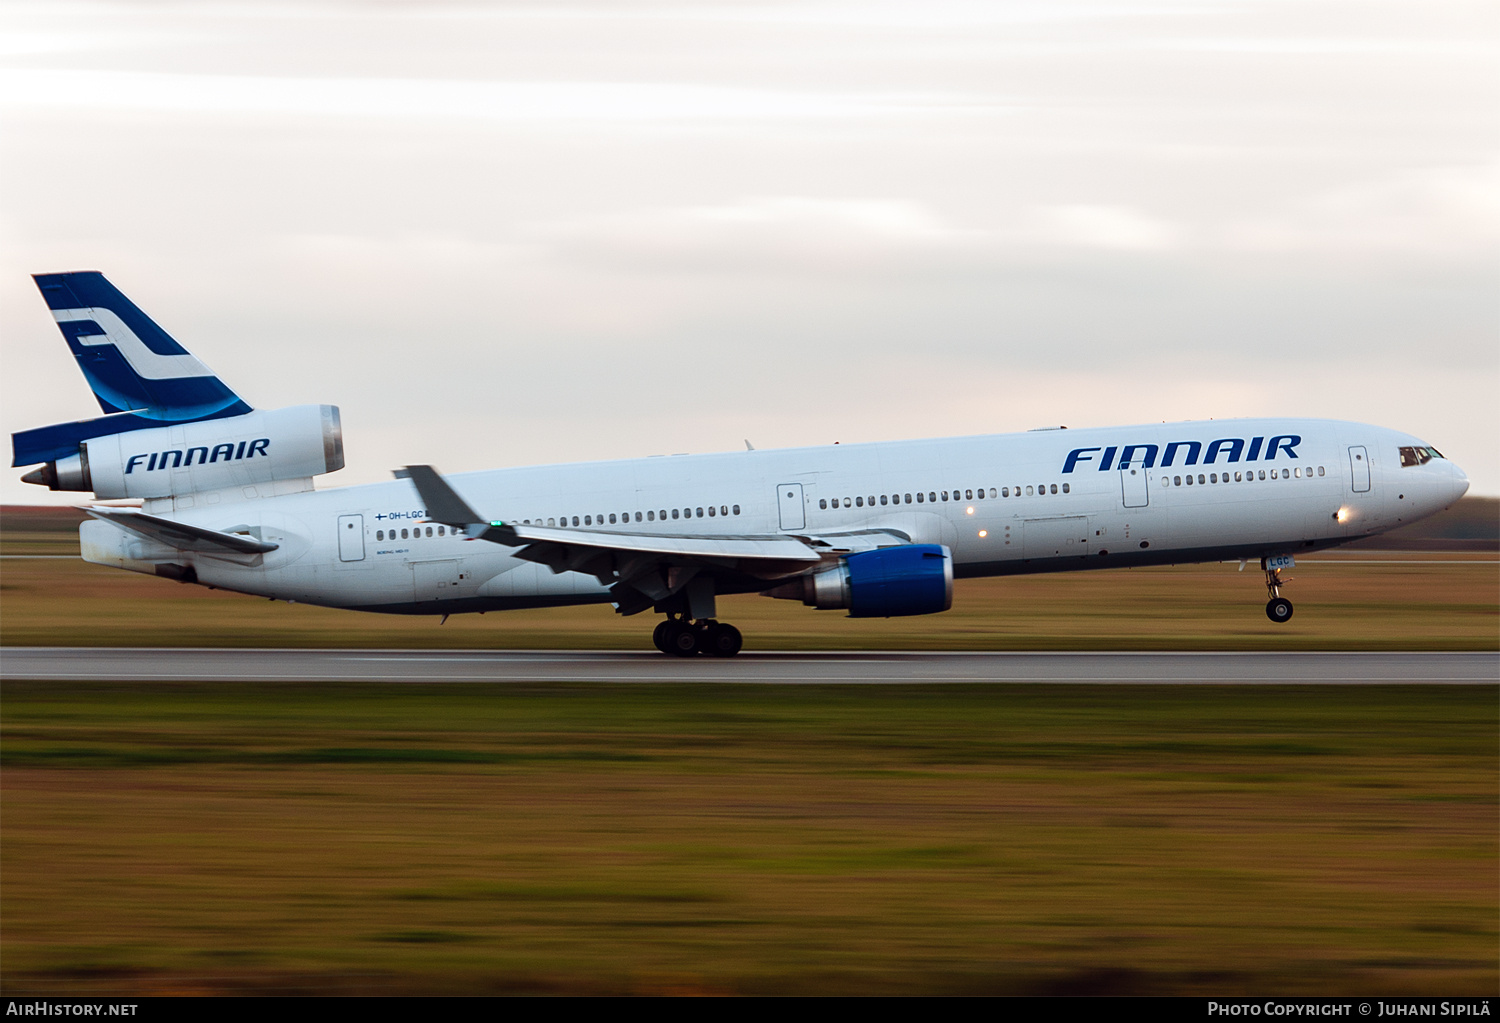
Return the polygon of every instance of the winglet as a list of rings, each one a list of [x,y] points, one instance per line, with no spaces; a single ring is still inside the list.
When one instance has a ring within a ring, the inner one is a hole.
[[[487,527],[493,524],[482,518],[469,506],[434,468],[428,465],[415,465],[397,471],[398,479],[402,476],[411,479],[426,506],[426,517],[434,521],[464,529],[467,533],[472,526]]]

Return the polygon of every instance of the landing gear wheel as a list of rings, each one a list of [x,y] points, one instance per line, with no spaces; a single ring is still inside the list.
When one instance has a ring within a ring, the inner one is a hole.
[[[1292,602],[1282,597],[1276,597],[1267,602],[1266,609],[1266,614],[1271,621],[1281,623],[1288,621],[1293,615],[1293,607]]]
[[[653,632],[652,639],[654,646],[661,652],[665,654],[670,652],[668,645],[668,636],[669,628],[674,622],[670,619],[665,619],[658,623]]]
[[[743,641],[740,631],[733,626],[725,623],[713,623],[705,629],[700,645],[703,651],[718,657],[731,657],[742,649]]]
[[[668,621],[664,636],[667,653],[683,657],[690,657],[699,653],[699,631],[684,621]]]

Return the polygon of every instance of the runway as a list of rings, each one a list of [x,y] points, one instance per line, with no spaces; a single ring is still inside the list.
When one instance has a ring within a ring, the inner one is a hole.
[[[0,678],[37,680],[279,682],[503,682],[819,684],[1007,683],[1132,684],[1500,684],[1500,653],[1361,652],[1088,652],[811,652],[746,653],[732,659],[667,657],[653,652],[354,650],[153,648],[7,648],[0,650]]]

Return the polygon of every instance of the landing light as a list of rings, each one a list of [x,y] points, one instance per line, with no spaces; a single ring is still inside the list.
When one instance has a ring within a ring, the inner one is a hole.
[[[966,514],[970,515],[974,515],[974,507],[971,506],[966,509]]]
[[[1335,513],[1334,517],[1336,521],[1342,524],[1347,522],[1351,515],[1350,510],[1346,507],[1342,507]]]
[[[988,536],[987,530],[980,530],[978,535],[981,539]]]

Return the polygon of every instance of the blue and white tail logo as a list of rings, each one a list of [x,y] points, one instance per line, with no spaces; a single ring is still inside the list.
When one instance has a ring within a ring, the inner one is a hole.
[[[100,405],[105,413],[132,412],[151,421],[181,422],[238,415],[252,411],[245,402],[110,283],[97,271],[34,275],[38,287]]]
[[[254,410],[96,271],[34,275],[39,289],[105,415],[97,419],[52,425],[12,434],[13,466],[25,466],[79,454],[80,444],[92,438],[159,427],[167,423],[182,423],[244,415]]]

